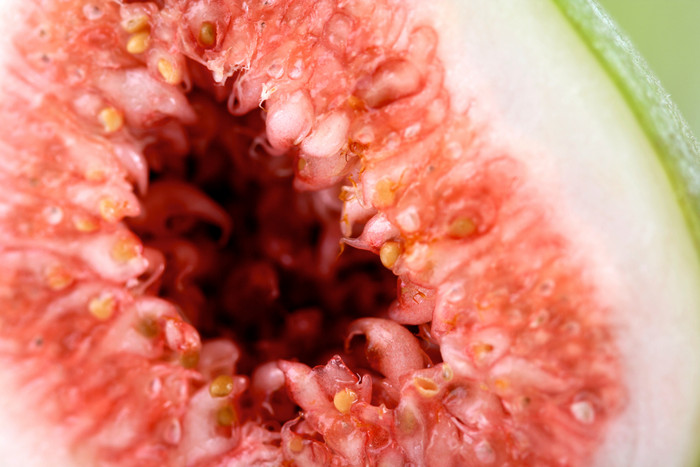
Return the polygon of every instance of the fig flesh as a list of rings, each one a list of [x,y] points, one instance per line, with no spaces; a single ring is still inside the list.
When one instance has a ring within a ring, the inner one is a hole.
[[[587,1],[473,2],[178,2],[129,3],[47,2],[39,6],[10,3],[3,49],[2,210],[2,408],[7,421],[1,450],[10,465],[176,465],[690,465],[695,460],[700,368],[697,201],[697,148],[651,79],[628,65],[618,36]],[[354,249],[369,250],[398,277],[398,295],[391,306],[383,297],[386,275]],[[338,241],[348,247],[336,260]]]

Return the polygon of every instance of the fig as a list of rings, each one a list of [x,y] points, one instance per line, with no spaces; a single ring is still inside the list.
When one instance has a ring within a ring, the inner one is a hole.
[[[472,1],[319,0],[95,2],[90,0],[27,2],[4,0],[1,85],[0,298],[0,452],[5,466],[56,466],[419,465],[684,466],[697,462],[696,436],[700,413],[699,162],[697,145],[675,107],[633,49],[598,6],[586,0]]]

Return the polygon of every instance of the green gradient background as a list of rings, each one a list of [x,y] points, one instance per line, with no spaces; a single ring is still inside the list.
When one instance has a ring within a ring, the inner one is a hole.
[[[700,0],[597,0],[608,11],[622,29],[628,35],[672,97],[689,123],[696,137],[700,137]]]

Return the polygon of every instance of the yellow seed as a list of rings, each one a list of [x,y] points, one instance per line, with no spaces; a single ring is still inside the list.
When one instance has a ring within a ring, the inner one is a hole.
[[[357,394],[353,391],[347,388],[344,388],[336,393],[333,400],[334,405],[338,411],[344,414],[348,414],[352,406],[358,399]]]
[[[454,373],[450,365],[446,363],[442,363],[442,374],[444,381],[449,381],[453,379]]]
[[[356,96],[352,95],[347,99],[348,106],[349,105],[352,110],[361,111],[366,111],[367,107],[364,101],[360,98]]]
[[[221,426],[229,426],[234,425],[237,421],[237,416],[236,412],[232,406],[227,405],[220,408],[217,412],[217,423]]]
[[[399,243],[393,241],[389,241],[384,243],[380,249],[379,253],[381,262],[386,268],[391,269],[396,263],[401,253],[401,247]]]
[[[190,350],[184,352],[180,357],[180,364],[185,368],[190,369],[194,368],[198,365],[200,357],[199,351],[195,350]]]
[[[218,376],[210,383],[209,388],[210,395],[213,397],[224,397],[230,395],[234,388],[234,383],[233,378],[229,375],[225,375],[223,374]]]
[[[379,208],[383,207],[387,207],[393,204],[395,200],[396,194],[396,188],[394,184],[391,180],[385,178],[377,182],[375,190],[376,190],[375,197],[375,206]]]
[[[300,453],[303,449],[304,448],[303,443],[303,439],[299,436],[294,435],[290,440],[288,444],[290,450],[295,453]]]
[[[199,35],[199,43],[205,47],[210,47],[214,45],[216,41],[216,26],[210,22],[206,21],[201,24]]]
[[[77,230],[81,232],[93,232],[98,229],[99,225],[96,221],[91,218],[87,217],[78,217],[74,219],[74,224]]]
[[[93,167],[88,169],[85,173],[85,177],[88,181],[99,182],[103,182],[106,176],[104,171],[100,168]]]
[[[413,383],[419,393],[425,397],[433,397],[439,393],[439,386],[431,379],[419,376],[413,378]]]
[[[126,236],[117,240],[112,247],[112,257],[119,262],[124,263],[136,258],[140,255],[142,246],[138,240],[130,236]]]
[[[507,379],[503,378],[499,378],[494,381],[494,385],[497,390],[502,391],[507,389],[510,385],[509,381]]]
[[[160,329],[158,323],[154,318],[149,316],[143,318],[138,321],[135,327],[138,332],[145,337],[150,338],[156,337],[159,333]]]
[[[150,41],[150,33],[146,31],[142,32],[138,32],[130,36],[127,42],[126,47],[126,51],[134,55],[144,53],[148,48]]]
[[[101,110],[98,115],[98,119],[101,124],[106,132],[111,133],[115,132],[122,128],[124,123],[124,119],[123,115],[120,111],[115,108],[110,106],[111,107],[106,107]]]
[[[101,199],[98,206],[101,217],[105,220],[112,223],[120,221],[123,217],[123,212],[126,207],[126,203],[115,200],[110,197],[106,197]]]
[[[397,423],[401,431],[406,434],[412,434],[419,425],[419,421],[413,409],[408,406],[404,406],[399,412],[397,420]]]
[[[101,321],[106,321],[113,315],[116,305],[114,298],[112,295],[107,294],[102,296],[96,297],[90,300],[88,307],[91,314]]]
[[[140,15],[131,18],[122,23],[122,26],[125,31],[129,33],[135,33],[143,30],[148,27],[148,17],[145,15]]]
[[[180,74],[176,67],[168,60],[164,58],[160,58],[157,63],[157,68],[164,81],[172,85],[178,84],[181,80]]]
[[[62,290],[71,285],[74,281],[74,277],[67,271],[63,267],[59,266],[54,266],[49,268],[46,272],[46,279],[48,284],[51,289],[56,290]]]
[[[307,164],[307,162],[305,159],[301,158],[299,158],[297,165],[298,172],[300,172],[304,170]]]
[[[458,238],[464,238],[469,236],[473,234],[476,230],[476,226],[470,218],[466,217],[458,217],[452,221],[448,228],[448,234],[453,237]]]
[[[474,356],[477,360],[481,360],[490,354],[494,349],[493,345],[486,343],[476,343],[472,345],[472,351]]]

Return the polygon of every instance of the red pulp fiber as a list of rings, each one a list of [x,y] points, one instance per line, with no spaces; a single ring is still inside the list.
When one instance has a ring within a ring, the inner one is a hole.
[[[0,215],[3,360],[18,370],[46,421],[66,425],[66,441],[79,455],[101,465],[583,465],[601,440],[607,423],[623,406],[624,390],[617,378],[620,366],[605,306],[568,250],[572,247],[523,182],[529,175],[516,156],[484,142],[469,114],[453,110],[436,48],[440,34],[398,2],[270,1],[251,3],[234,1],[91,2],[72,0],[33,8],[16,42],[19,60],[9,72],[14,86],[0,105],[9,127],[1,129],[3,187]]]

